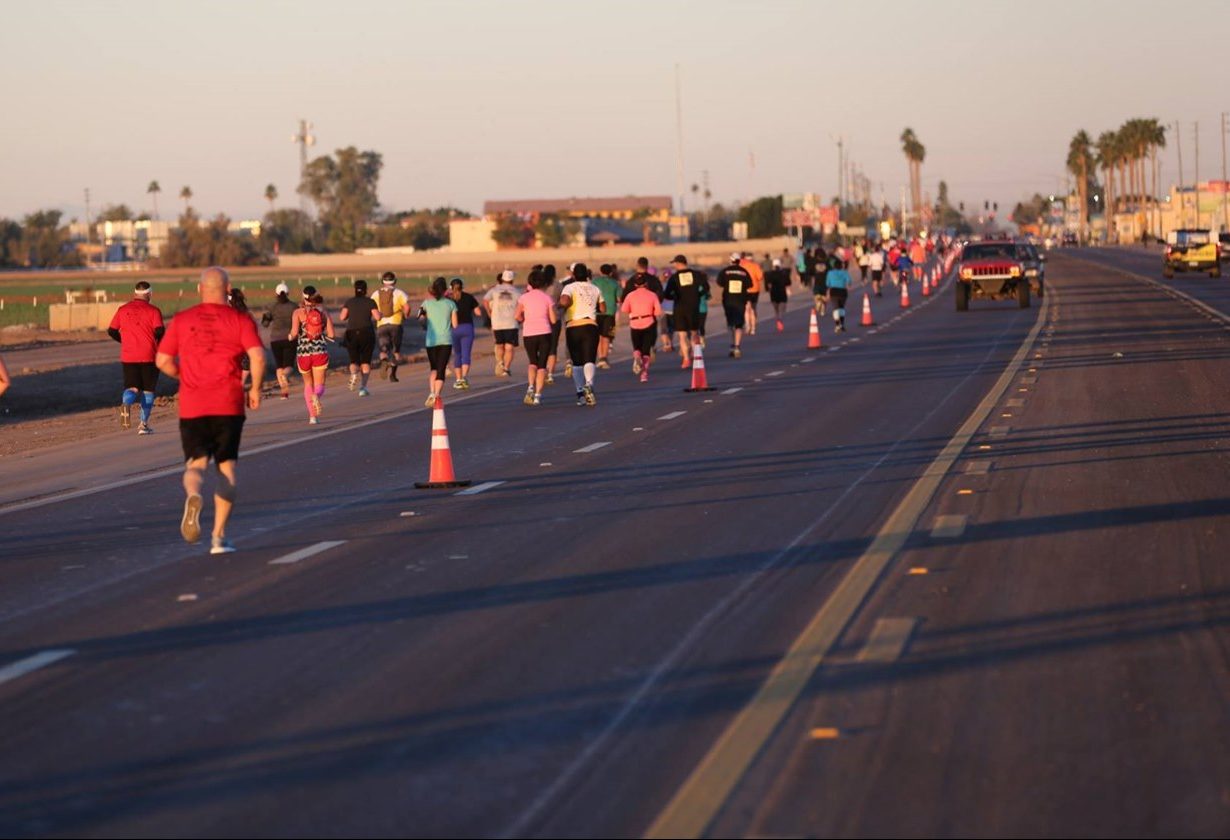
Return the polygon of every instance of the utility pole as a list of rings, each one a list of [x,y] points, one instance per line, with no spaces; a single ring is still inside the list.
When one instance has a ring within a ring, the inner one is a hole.
[[[1201,224],[1200,195],[1199,178],[1199,122],[1195,120],[1194,127],[1195,167],[1194,177],[1195,195],[1195,212],[1196,220],[1195,227],[1199,228]]]
[[[1176,136],[1176,148],[1178,160],[1178,195],[1179,199],[1178,218],[1178,227],[1185,227],[1185,205],[1183,192],[1184,188],[1184,183],[1182,156],[1181,124],[1177,119],[1174,124]]]
[[[675,75],[676,132],[677,136],[676,163],[677,189],[680,215],[685,215],[684,196],[684,161],[683,150],[680,66],[677,62],[674,67]]]
[[[839,206],[844,205],[844,138],[839,136],[837,140],[838,154],[838,168],[837,172],[838,176],[837,182],[838,192]]]
[[[90,189],[88,187],[84,189],[85,208],[87,235],[87,246],[91,244],[93,240],[93,233],[91,221]],[[91,261],[88,254],[89,250],[87,247],[87,264]]]
[[[299,145],[300,173],[300,188],[305,180],[307,165],[307,149],[315,144],[316,138],[310,133],[314,125],[306,120],[300,119],[298,132],[292,136],[291,141]],[[306,215],[310,215],[309,200],[307,196],[300,192],[300,203],[302,212]]]
[[[1226,230],[1230,230],[1230,210],[1227,203],[1227,191],[1230,190],[1230,182],[1227,181],[1227,154],[1226,150],[1227,118],[1227,112],[1221,112],[1221,137],[1222,169],[1223,221],[1222,228]]]

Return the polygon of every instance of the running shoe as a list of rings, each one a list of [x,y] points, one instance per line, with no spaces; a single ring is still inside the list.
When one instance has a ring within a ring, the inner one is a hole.
[[[369,390],[365,387],[360,387],[358,391],[358,397],[366,397],[370,395]]]
[[[596,405],[596,398],[593,387],[594,386],[588,384],[584,386],[583,393],[583,397],[585,404],[592,407]]]
[[[290,396],[289,390],[283,390],[280,394],[280,400],[288,400]]]
[[[399,380],[396,374],[396,366],[392,366],[390,370],[388,379],[391,382],[397,383]]]
[[[647,383],[649,380],[649,376],[647,371],[642,371],[640,375],[640,383]]]
[[[687,369],[691,367],[691,361],[688,357],[681,360],[680,369]]]
[[[183,514],[181,521],[181,535],[187,543],[195,543],[199,541],[201,533],[200,524],[200,514],[202,507],[202,497],[196,493],[188,496],[185,502]]]
[[[152,429],[150,427],[147,423],[143,422],[139,425],[138,431],[138,435],[149,435],[153,433]]]
[[[318,395],[312,394],[311,401],[313,416],[319,416],[322,412],[322,405]]]
[[[356,389],[358,378],[357,374],[352,373],[349,377],[348,388],[351,392],[355,391]]]
[[[309,424],[313,425],[317,425],[319,422],[318,418],[314,416],[313,416],[309,418]]]
[[[597,367],[601,369],[610,369],[609,361],[605,357],[597,362]]]
[[[121,404],[119,411],[120,423],[122,429],[127,430],[131,428],[131,405],[127,404]]]
[[[572,363],[569,361],[565,363],[563,374],[564,377],[567,378],[571,377],[573,367]]]
[[[784,325],[782,319],[776,319],[776,328],[777,332],[784,332]]]
[[[504,365],[502,361],[497,359],[495,362],[495,367],[494,372],[497,377],[503,376],[505,372]]]
[[[466,388],[465,380],[460,378],[456,378],[452,387],[455,390],[462,390]]]
[[[587,398],[586,394],[584,390],[578,390],[576,393],[576,404],[579,406],[583,406],[587,404]]]
[[[535,404],[535,396],[532,388],[527,390],[523,399],[523,403],[528,406]]]
[[[232,553],[236,551],[234,545],[225,537],[215,537],[211,537],[211,542],[210,555],[216,555]]]
[[[536,406],[541,406],[541,394],[535,393],[532,398],[532,402],[531,405]]]
[[[732,358],[738,359],[742,357],[741,349],[736,346],[732,352]]]
[[[552,373],[548,373],[547,378],[546,376],[545,384],[549,386],[555,384],[555,379]]]
[[[642,363],[641,358],[638,356],[633,359],[632,371],[634,375],[641,373],[642,369]]]
[[[470,384],[467,376],[461,380],[463,385],[463,390],[470,390]]]
[[[729,357],[732,358],[736,358],[736,348],[732,347],[729,352]]]
[[[434,407],[437,397],[433,394],[429,394],[425,401],[425,406],[430,408]]]

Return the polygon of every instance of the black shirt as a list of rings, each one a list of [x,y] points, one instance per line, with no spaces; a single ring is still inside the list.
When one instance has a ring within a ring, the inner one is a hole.
[[[473,315],[475,311],[479,306],[477,299],[469,293],[462,291],[454,301],[457,308],[458,320],[458,324],[474,324]]]
[[[787,287],[791,284],[791,277],[789,269],[781,268],[774,268],[767,272],[765,276],[765,282],[769,289],[771,296],[777,299],[782,299],[785,295]]]
[[[717,276],[717,284],[723,288],[723,305],[743,305],[746,301],[752,282],[751,274],[744,268],[737,264],[731,264],[722,269]]]
[[[661,299],[663,298],[664,290],[659,278],[646,272],[637,272],[625,283],[624,292],[625,297],[637,288],[636,277],[645,277],[645,287],[652,291]]]
[[[702,271],[690,268],[685,268],[674,273],[668,280],[664,293],[666,298],[676,302],[675,312],[698,313],[701,298],[709,296],[708,282],[707,275]]]
[[[370,298],[365,296],[355,296],[345,302],[344,307],[347,311],[346,329],[357,330],[375,329],[375,322],[372,317],[372,313],[377,309],[377,303]]]

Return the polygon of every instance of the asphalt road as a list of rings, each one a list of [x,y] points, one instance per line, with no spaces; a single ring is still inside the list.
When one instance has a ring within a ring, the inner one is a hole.
[[[959,315],[949,289],[903,316],[889,297],[877,302],[878,327],[835,336],[826,322],[823,351],[808,351],[802,300],[779,335],[763,327],[739,361],[724,358],[720,336],[708,345],[713,393],[683,394],[688,375],[661,363],[644,387],[623,366],[599,375],[597,408],[577,408],[562,382],[538,411],[520,405],[520,379],[507,389],[485,377],[446,413],[458,472],[487,489],[467,497],[413,489],[427,475],[429,412],[387,402],[362,427],[348,394],[330,397],[323,436],[283,404],[254,424],[232,533],[243,551],[218,559],[178,541],[179,477],[154,470],[101,493],[97,465],[77,485],[0,499],[0,715],[0,832],[9,835],[504,835],[635,836],[676,815],[692,834],[1224,834],[1230,822],[1225,613],[1227,538],[1227,327],[1149,284],[1056,255],[1044,308],[978,302]],[[809,647],[826,625],[838,634],[830,647]],[[39,459],[4,484],[37,479]]]

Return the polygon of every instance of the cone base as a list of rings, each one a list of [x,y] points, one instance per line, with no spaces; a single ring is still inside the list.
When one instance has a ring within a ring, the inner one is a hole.
[[[686,393],[707,392],[717,390],[713,387],[704,387],[694,388],[690,387],[682,390]]]
[[[417,489],[449,489],[467,487],[471,485],[472,481],[467,480],[463,481],[416,482],[414,485]]]

